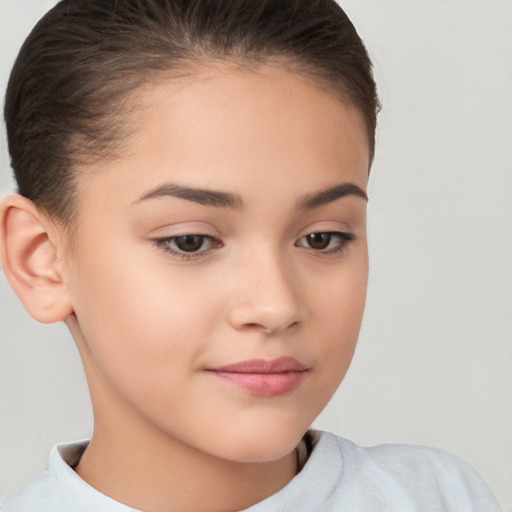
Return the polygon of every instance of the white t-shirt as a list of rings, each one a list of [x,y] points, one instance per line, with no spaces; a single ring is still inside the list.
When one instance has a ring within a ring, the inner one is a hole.
[[[484,482],[472,467],[459,459],[442,451],[427,447],[406,445],[382,445],[368,448],[359,446],[347,440],[326,432],[315,432],[314,437],[314,448],[302,471],[287,485],[277,493],[249,508],[244,512],[488,512],[500,512],[499,505]],[[83,481],[73,470],[88,442],[55,446],[50,455],[49,470],[35,478],[4,504],[0,512],[140,512],[103,495]]]

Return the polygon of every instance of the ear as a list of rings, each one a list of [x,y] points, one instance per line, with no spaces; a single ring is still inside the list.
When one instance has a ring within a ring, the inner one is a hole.
[[[63,237],[57,237],[57,229],[53,234],[53,242],[49,229],[51,223],[41,213],[31,201],[17,194],[13,194],[5,198],[0,204],[0,254],[4,272],[9,282],[30,315],[35,319],[44,323],[54,323],[65,319],[73,312],[65,284],[62,278],[62,264],[59,260],[59,247],[62,243]]]

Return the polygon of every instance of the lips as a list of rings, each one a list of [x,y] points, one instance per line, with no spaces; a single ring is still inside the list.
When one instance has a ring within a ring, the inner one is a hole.
[[[244,361],[207,370],[212,376],[224,382],[235,386],[247,391],[252,394],[269,397],[281,395],[292,391],[299,386],[307,371],[307,367],[295,359],[288,357],[283,357],[272,360],[255,359]]]

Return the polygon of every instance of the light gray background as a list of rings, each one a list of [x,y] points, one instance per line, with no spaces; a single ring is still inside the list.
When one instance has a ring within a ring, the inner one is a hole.
[[[371,273],[367,311],[356,359],[341,389],[316,424],[363,444],[403,442],[433,445],[453,452],[472,463],[489,483],[506,512],[512,512],[512,120],[512,2],[508,0],[341,0],[373,54],[384,109],[379,120],[378,149],[370,186]],[[0,273],[0,503],[26,481],[46,467],[48,452],[55,443],[89,436],[91,415],[85,382],[75,348],[64,326],[40,326],[26,315]],[[32,25],[53,2],[41,0],[0,0],[0,86],[3,91],[15,53]],[[0,147],[0,194],[12,191],[3,126]]]

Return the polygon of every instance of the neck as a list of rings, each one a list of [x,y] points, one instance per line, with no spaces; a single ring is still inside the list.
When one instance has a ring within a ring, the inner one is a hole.
[[[189,445],[147,421],[116,394],[96,368],[85,359],[84,365],[89,383],[94,412],[94,431],[90,443],[75,470],[79,476],[97,490],[119,502],[146,512],[175,512],[189,510],[196,512],[226,512],[243,510],[280,490],[294,477],[297,467],[295,450],[279,459],[266,462],[248,463],[235,462],[217,457]]]
[[[121,435],[118,429],[105,429],[97,425],[89,445],[75,470],[79,476],[99,491],[126,505],[149,512],[171,512],[187,510],[198,512],[222,512],[242,510],[262,500],[285,486],[294,477],[297,462],[295,452],[275,461],[260,463],[238,463],[221,459],[199,451],[163,434],[160,439],[139,437],[135,429],[130,429],[129,435]]]

